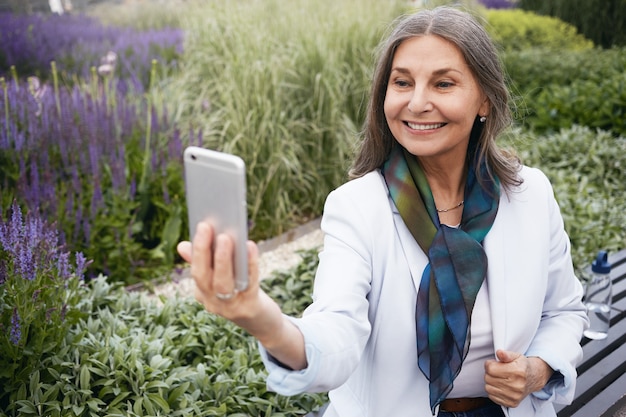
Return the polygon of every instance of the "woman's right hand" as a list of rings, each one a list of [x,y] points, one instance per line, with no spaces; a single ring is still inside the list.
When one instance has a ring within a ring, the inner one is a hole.
[[[187,241],[179,243],[177,249],[182,258],[191,264],[190,273],[196,284],[195,298],[210,312],[214,313],[234,322],[254,316],[259,305],[260,292],[258,280],[258,249],[253,242],[247,242],[249,270],[249,285],[245,291],[235,292],[235,285],[233,255],[234,246],[231,238],[226,234],[215,236],[213,229],[209,223],[203,222],[198,224],[193,243]],[[215,251],[210,250],[214,245]]]
[[[249,284],[246,290],[236,292],[233,257],[234,243],[226,233],[215,236],[212,226],[204,221],[198,224],[193,242],[184,241],[178,244],[177,249],[182,258],[191,264],[191,273],[196,285],[196,299],[210,312],[221,316],[241,327],[259,340],[273,357],[293,369],[302,369],[306,367],[306,359],[302,334],[282,313],[279,306],[259,287],[259,255],[257,245],[252,241],[247,242],[248,256]],[[214,246],[214,253],[210,250]]]

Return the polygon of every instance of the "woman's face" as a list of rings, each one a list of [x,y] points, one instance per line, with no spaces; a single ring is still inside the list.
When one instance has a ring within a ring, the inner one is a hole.
[[[453,44],[437,36],[428,35],[411,38],[402,42],[397,49],[394,56],[384,104],[384,111],[389,128],[397,141],[411,153],[421,158],[445,158],[443,160],[464,161],[469,141],[469,136],[476,116],[487,116],[489,109],[489,103],[464,59],[459,49]]]

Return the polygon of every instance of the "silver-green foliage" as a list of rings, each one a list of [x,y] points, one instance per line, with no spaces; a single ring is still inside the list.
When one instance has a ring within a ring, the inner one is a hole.
[[[104,277],[92,281],[79,307],[86,316],[70,333],[62,347],[43,357],[39,369],[3,388],[11,395],[9,405],[0,411],[0,416],[270,416],[278,417],[303,415],[318,408],[326,399],[325,395],[304,394],[287,398],[267,391],[265,379],[266,374],[253,338],[223,319],[205,312],[200,304],[189,298],[152,298],[142,292],[128,292],[118,285],[109,284]],[[277,299],[288,299],[292,304],[282,306],[291,314],[301,312],[309,301],[312,278],[305,270],[313,271],[316,264],[316,251],[305,253],[302,265],[264,282],[265,289]]]

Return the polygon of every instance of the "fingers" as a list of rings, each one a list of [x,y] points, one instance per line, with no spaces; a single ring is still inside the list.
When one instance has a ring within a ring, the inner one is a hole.
[[[496,351],[496,355],[499,361],[503,363],[509,363],[514,361],[520,357],[522,356],[522,354],[517,352],[513,352],[500,349]]]
[[[528,386],[526,357],[520,353],[501,350],[497,350],[496,355],[499,361],[493,360],[489,360],[485,362],[485,387],[490,399],[498,404],[508,407],[517,407],[522,400],[530,393]]]
[[[259,253],[257,245],[253,241],[248,241],[246,245],[247,247],[248,270],[249,276],[249,284],[248,289],[256,290],[259,284]]]
[[[216,237],[214,260],[214,272],[212,285],[212,289],[220,300],[225,301],[233,297],[235,290],[233,259],[233,251],[234,249],[232,240],[227,235],[221,234]]]
[[[238,292],[235,286],[235,268],[234,255],[235,247],[233,239],[225,234],[216,235],[210,224],[201,222],[197,228],[193,243],[182,242],[176,247],[183,258],[191,263],[191,274],[196,284],[196,299],[203,304],[208,311],[226,316],[240,309],[245,300],[253,299],[259,288],[259,257],[258,248],[253,241],[247,241],[247,254],[249,277],[249,285],[246,291]]]
[[[213,270],[212,266],[213,260],[212,248],[213,240],[213,229],[206,223],[202,222],[198,224],[192,247],[190,272],[195,282],[200,295],[206,295],[210,294],[212,283]],[[204,304],[203,300],[197,297]]]
[[[511,381],[503,383],[501,380],[500,382],[490,381],[487,376],[485,379],[485,388],[489,398],[497,404],[507,407],[517,407],[527,395],[527,394],[523,388],[523,386]]]
[[[183,241],[178,243],[177,247],[177,251],[184,261],[189,263],[191,262],[192,250],[191,242],[187,241]]]

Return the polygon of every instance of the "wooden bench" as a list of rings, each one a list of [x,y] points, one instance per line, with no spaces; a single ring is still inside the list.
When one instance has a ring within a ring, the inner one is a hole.
[[[575,396],[572,404],[565,406],[557,404],[556,408],[558,417],[603,417],[626,416],[626,249],[613,254],[609,253],[609,260],[612,264],[611,276],[613,285],[613,293],[611,319],[608,337],[603,340],[591,340],[585,337],[581,342],[584,354],[583,363],[577,368],[578,374]]]

